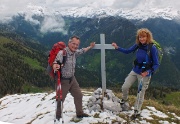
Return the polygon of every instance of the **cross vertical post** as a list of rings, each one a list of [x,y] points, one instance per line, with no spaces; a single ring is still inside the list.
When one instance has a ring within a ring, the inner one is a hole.
[[[96,44],[94,48],[92,49],[101,49],[101,71],[102,85],[102,94],[104,98],[104,94],[106,91],[106,73],[105,58],[105,49],[114,49],[114,47],[110,44],[105,44],[105,34],[100,34],[100,44]]]

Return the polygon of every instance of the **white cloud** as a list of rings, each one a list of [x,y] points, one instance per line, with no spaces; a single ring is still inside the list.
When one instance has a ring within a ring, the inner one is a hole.
[[[63,18],[60,18],[62,17],[57,15],[57,17],[55,16],[45,16],[45,17],[41,25],[41,27],[40,31],[44,33],[47,32],[63,32],[65,35],[67,33],[64,29],[65,22],[64,22]]]
[[[120,8],[129,9],[136,8],[136,7],[140,9],[142,7],[146,5],[148,5],[152,7],[158,8],[171,7],[175,9],[176,9],[180,10],[179,5],[180,7],[180,1],[178,0],[170,0],[172,1],[166,0],[114,0],[114,2],[112,6],[114,8],[118,8],[116,9]]]
[[[0,14],[1,18],[0,21],[4,23],[8,23],[12,18],[14,15],[18,15],[19,14],[24,15],[25,19],[26,20],[35,25],[39,25],[41,26],[40,30],[42,33],[51,32],[64,32],[62,33],[66,34],[66,32],[64,29],[64,21],[61,17],[60,15],[54,15],[53,11],[55,11],[55,8],[52,6],[47,6],[49,7],[44,6],[50,1],[47,2],[42,0],[42,1],[31,0],[30,2],[27,0],[20,0],[22,1],[16,0],[13,1],[9,0],[4,0],[0,1]],[[44,19],[44,20],[36,18],[34,18],[34,15],[45,18]],[[51,0],[51,3],[55,3],[55,1]]]
[[[173,8],[180,10],[180,1],[178,0],[170,0],[172,1],[166,0],[157,0],[154,4],[154,6],[163,7],[161,8],[165,7],[170,6]]]
[[[133,3],[132,0],[115,0],[112,6],[112,7],[117,9],[120,8],[128,9],[133,8],[138,5],[141,1],[139,0],[133,0]]]

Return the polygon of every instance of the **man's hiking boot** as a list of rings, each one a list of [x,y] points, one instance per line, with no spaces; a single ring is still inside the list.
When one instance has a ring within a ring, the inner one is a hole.
[[[57,115],[56,114],[56,119],[59,120],[60,120],[61,116]]]
[[[85,113],[84,113],[77,115],[77,118],[89,117],[89,115]]]

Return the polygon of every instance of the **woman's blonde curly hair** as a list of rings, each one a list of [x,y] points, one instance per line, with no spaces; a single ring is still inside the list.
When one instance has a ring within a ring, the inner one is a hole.
[[[136,44],[140,45],[138,44],[140,44],[139,37],[140,36],[147,36],[147,44],[149,44],[153,42],[153,37],[151,32],[146,28],[142,28],[138,30],[137,31],[136,40]]]

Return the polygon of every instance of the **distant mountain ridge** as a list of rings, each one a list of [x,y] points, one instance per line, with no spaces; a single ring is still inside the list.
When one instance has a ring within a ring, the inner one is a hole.
[[[33,15],[39,15],[43,16],[48,15],[53,15],[60,16],[71,17],[80,18],[78,17],[92,18],[96,17],[97,18],[112,16],[117,17],[117,16],[132,20],[146,20],[150,18],[161,18],[169,20],[179,20],[180,18],[180,10],[176,8],[171,6],[172,5],[167,6],[163,6],[159,5],[158,4],[155,0],[147,1],[149,0],[144,0],[144,2],[137,2],[136,5],[135,5],[130,8],[125,8],[122,3],[122,7],[118,1],[117,1],[114,3],[107,3],[107,1],[104,1],[104,4],[100,5],[99,1],[97,1],[90,3],[89,4],[77,7],[70,7],[64,8],[66,7],[60,7],[57,9],[55,8],[47,11],[46,7],[41,6],[37,6],[29,5],[28,7],[28,11],[24,12],[20,12],[19,14],[23,14],[28,15],[30,12],[32,16]],[[113,5],[111,4],[116,4],[116,3],[120,5]],[[156,6],[153,5],[157,4],[156,5]]]
[[[132,20],[142,20],[142,21],[146,20],[150,18],[161,18],[169,20],[178,19],[179,19],[180,15],[180,12],[178,10],[174,10],[170,7],[164,8],[163,9],[153,8],[142,10],[140,9],[142,8],[128,9],[129,10],[123,9],[116,9],[108,8],[104,9],[103,7],[102,9],[91,7],[93,6],[83,6],[85,7],[77,8],[78,7],[69,9],[62,11],[64,10],[62,10],[58,12],[64,16],[75,17],[85,17],[89,18],[98,17],[98,18],[112,16],[118,17],[117,16]]]

